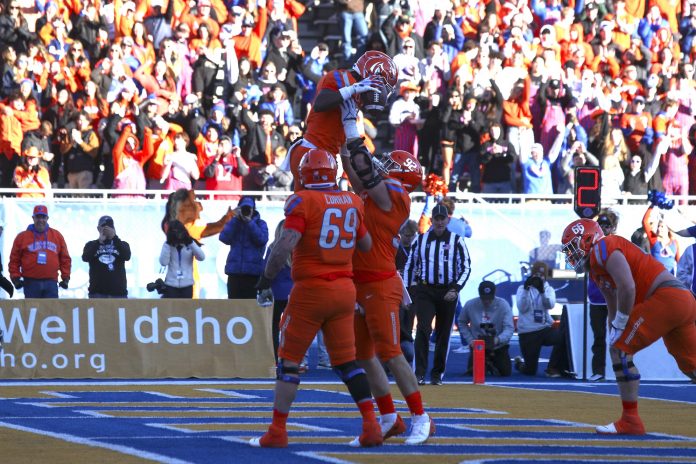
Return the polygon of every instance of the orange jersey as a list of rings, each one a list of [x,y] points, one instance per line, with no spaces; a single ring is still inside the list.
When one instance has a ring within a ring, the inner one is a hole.
[[[312,108],[308,114],[306,124],[307,128],[303,138],[318,148],[328,151],[330,153],[337,154],[341,146],[345,141],[345,136],[341,118],[341,111],[339,106],[324,112],[317,112]],[[325,88],[336,92],[341,88],[349,86],[356,82],[349,70],[335,70],[324,75],[317,86],[316,95],[319,95]]]
[[[355,282],[366,282],[385,279],[393,276],[396,272],[395,258],[399,243],[398,233],[404,222],[409,218],[411,201],[408,193],[397,180],[384,179],[392,204],[391,212],[382,210],[369,196],[365,195],[365,224],[372,237],[372,249],[368,252],[363,252],[356,250],[353,259]]]
[[[609,256],[617,250],[624,255],[630,267],[636,290],[635,304],[639,304],[644,302],[649,289],[658,275],[665,270],[664,266],[651,256],[645,253],[635,245],[622,237],[615,235],[611,235],[603,238],[593,246],[590,252],[590,276],[600,289],[603,285],[615,288],[615,284],[605,268]]]
[[[317,277],[331,280],[341,277],[352,277],[352,257],[357,241],[367,233],[364,222],[364,206],[359,197],[353,193],[336,190],[303,190],[289,197],[285,204],[286,221],[283,227],[297,231],[303,235],[293,251],[292,278],[294,282],[313,277]]]

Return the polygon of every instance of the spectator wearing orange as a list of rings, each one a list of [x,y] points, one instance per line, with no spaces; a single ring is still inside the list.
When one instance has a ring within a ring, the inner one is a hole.
[[[15,169],[13,179],[16,186],[21,189],[29,189],[36,190],[36,192],[28,192],[18,193],[16,197],[25,198],[40,198],[45,197],[45,191],[50,190],[51,186],[50,175],[48,170],[40,164],[41,155],[37,147],[32,146],[26,149],[20,158],[18,166]]]
[[[584,35],[581,23],[576,23],[571,25],[568,33],[567,40],[561,43],[561,61],[564,63],[569,60],[573,60],[576,64],[578,71],[581,71],[588,63],[592,63],[594,56],[592,48],[588,43],[584,41]]]
[[[208,124],[205,129],[197,138],[194,142],[197,154],[197,163],[199,172],[202,172],[205,168],[216,155],[217,154],[220,134],[220,128],[213,124]]]
[[[609,42],[600,44],[595,51],[595,56],[590,68],[593,72],[607,75],[614,79],[619,76],[621,70],[615,55],[615,49],[611,46],[607,44],[612,42],[610,40]],[[602,31],[606,31],[607,28],[603,28]]]
[[[680,53],[680,48],[678,42],[674,40],[674,36],[669,29],[664,27],[657,30],[657,31],[653,36],[650,43],[649,48],[653,55],[653,63],[664,63],[659,58],[662,53],[665,49],[669,49],[674,61],[674,57],[678,57]]]
[[[91,80],[91,66],[89,61],[84,52],[83,44],[79,42],[73,42],[70,47],[64,60],[65,64],[65,68],[69,69],[72,76],[73,76],[77,91],[83,90],[87,82]]]
[[[532,145],[534,142],[534,137],[532,121],[532,114],[529,102],[531,81],[528,75],[523,79],[518,80],[512,89],[509,98],[503,102],[503,121],[508,130],[508,140],[512,145],[519,158],[519,163],[524,163],[529,158]]]
[[[655,5],[659,8],[662,14],[667,20],[672,33],[678,33],[678,22],[677,15],[680,15],[682,11],[682,5],[680,1],[668,0],[649,0],[649,6]]]
[[[0,102],[0,187],[11,187],[12,179],[21,149],[24,133],[38,128],[40,124],[35,102],[32,98],[25,108],[25,103],[20,93],[17,91],[10,96],[6,102]]]
[[[189,135],[184,133],[183,128],[177,124],[168,122],[162,118],[155,118],[155,129],[153,132],[153,156],[149,159],[145,173],[148,186],[148,189],[160,189],[164,186],[160,182],[163,175],[164,169],[165,158],[174,151],[174,139],[182,133],[185,135],[184,139],[188,146],[190,143]]]
[[[462,2],[462,5],[456,9],[456,16],[462,18],[461,25],[461,30],[466,39],[476,39],[480,25],[482,21],[483,17],[482,15],[485,11],[486,4],[480,0]],[[439,3],[441,11],[445,6],[445,2],[440,1]],[[447,12],[443,10],[445,17]],[[435,15],[437,15],[437,6]]]
[[[47,78],[47,86],[50,85],[55,88],[66,87],[71,93],[75,93],[79,88],[72,70],[68,67],[61,65],[61,62],[57,61],[50,61],[49,70]]]
[[[130,1],[123,2],[120,8],[116,8],[118,4],[114,3],[115,13],[114,19],[115,37],[123,37],[130,36],[135,22],[135,2],[128,0]]]
[[[198,28],[196,35],[197,36],[190,41],[190,49],[200,55],[204,53],[207,50],[215,50],[221,48],[222,46],[218,38],[212,35],[211,31],[207,23],[202,23]]]
[[[653,128],[656,141],[666,134],[668,125],[671,121],[675,120],[679,107],[678,101],[668,98],[663,103],[662,110],[657,114],[653,120]]]
[[[617,0],[614,5],[615,9],[615,14],[614,18],[616,25],[613,38],[614,42],[618,49],[622,51],[628,48],[631,42],[631,37],[637,33],[637,29],[638,23],[635,17],[630,14],[626,9],[626,4],[625,0]]]
[[[265,34],[266,31],[267,17],[265,8],[259,7],[258,12],[259,19],[257,23],[251,14],[247,14],[241,22],[241,33],[234,37],[235,48],[238,58],[247,57],[253,65],[254,69],[259,69],[262,63],[261,50],[261,39]]]
[[[620,125],[622,131],[629,150],[633,153],[638,153],[640,144],[647,130],[652,130],[652,117],[650,113],[645,110],[645,98],[641,95],[637,95],[633,100],[630,106],[630,110],[621,116]]]
[[[211,17],[212,5],[210,0],[197,0],[195,15],[190,13],[190,4],[186,3],[184,10],[181,15],[180,22],[187,24],[192,34],[197,35],[199,27],[204,24],[207,26],[211,37],[216,38],[218,37],[220,28],[218,21]]]
[[[59,11],[58,5],[55,1],[51,0],[45,3],[44,14],[37,18],[35,25],[35,30],[42,43],[47,46],[48,44],[54,36],[53,22],[58,19],[65,19],[63,15]]]
[[[176,77],[171,69],[169,68],[164,60],[160,59],[155,62],[147,61],[135,71],[134,77],[149,95],[156,97],[159,115],[164,114],[168,106],[174,99],[178,99],[176,84]]]
[[[143,148],[141,150],[138,139],[134,132],[133,124],[124,119],[122,132],[113,150],[114,180],[113,188],[121,190],[146,190],[146,182],[143,167],[146,162],[152,157],[153,151],[153,145],[152,130],[145,127]]]

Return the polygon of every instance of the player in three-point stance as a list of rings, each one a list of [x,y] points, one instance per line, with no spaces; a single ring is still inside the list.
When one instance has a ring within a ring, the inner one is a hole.
[[[590,276],[605,297],[608,309],[610,354],[624,410],[620,419],[610,424],[596,427],[597,433],[639,435],[645,434],[645,427],[638,413],[638,395],[640,374],[633,362],[634,354],[662,338],[669,353],[673,356],[682,372],[696,382],[696,301],[688,290],[652,256],[644,253],[632,243],[617,235],[605,236],[596,221],[586,219],[578,219],[569,224],[563,233],[562,243],[567,262],[578,272],[589,271]]]

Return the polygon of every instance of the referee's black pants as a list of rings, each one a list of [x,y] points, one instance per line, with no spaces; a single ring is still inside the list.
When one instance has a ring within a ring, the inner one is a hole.
[[[425,377],[428,367],[429,342],[432,330],[432,322],[435,317],[436,338],[433,365],[431,372],[431,380],[440,379],[444,373],[449,346],[450,336],[456,308],[456,299],[452,301],[445,301],[444,297],[450,288],[443,286],[421,284],[416,289],[414,303],[417,319],[417,324],[415,344],[415,373],[417,378]]]

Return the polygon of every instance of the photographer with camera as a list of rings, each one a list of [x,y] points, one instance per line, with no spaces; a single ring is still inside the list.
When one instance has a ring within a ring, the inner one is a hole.
[[[193,287],[194,283],[193,268],[193,260],[203,261],[205,257],[199,242],[190,236],[183,223],[177,220],[170,220],[167,225],[166,236],[167,238],[162,248],[159,261],[162,266],[167,266],[167,271],[164,281],[164,288],[157,280],[153,285],[147,284],[148,291],[156,290],[162,294],[162,298],[193,298]]]
[[[458,320],[460,330],[463,334],[463,338],[470,348],[470,353],[466,375],[471,375],[473,371],[473,348],[474,340],[484,340],[486,355],[486,372],[491,375],[507,377],[513,372],[509,352],[509,342],[514,332],[512,309],[505,299],[495,296],[496,287],[493,282],[483,280],[478,287],[479,297],[466,302]]]
[[[19,158],[18,166],[14,169],[14,182],[17,188],[37,190],[37,193],[32,192],[18,193],[16,197],[45,197],[45,191],[51,189],[50,175],[48,170],[40,164],[41,154],[37,147],[31,146],[24,150],[23,156]]]
[[[83,248],[82,261],[89,263],[89,285],[88,294],[89,298],[128,298],[125,262],[131,259],[131,252],[129,244],[119,238],[116,234],[113,218],[109,216],[101,216],[98,221],[97,229],[99,233],[98,239],[87,242]]]
[[[85,113],[79,113],[75,122],[75,128],[64,132],[59,129],[58,133],[59,151],[62,156],[67,183],[65,187],[76,189],[87,189],[93,185],[95,161],[99,151],[99,138],[97,134],[92,128],[89,116]]]
[[[255,206],[255,199],[250,196],[245,196],[240,199],[233,218],[227,222],[219,236],[219,240],[230,247],[225,267],[225,272],[228,276],[227,286],[229,299],[256,299],[256,292],[255,285],[264,268],[264,253],[269,236],[267,223],[261,217]]]
[[[567,351],[565,333],[559,328],[553,327],[554,321],[549,312],[556,304],[555,290],[546,281],[549,269],[546,263],[539,261],[532,263],[531,274],[517,290],[516,299],[519,315],[517,325],[520,347],[524,362],[521,357],[515,357],[515,368],[525,375],[536,375],[541,350],[541,346],[554,346],[545,372],[547,377],[560,377],[564,371],[568,371]]]

